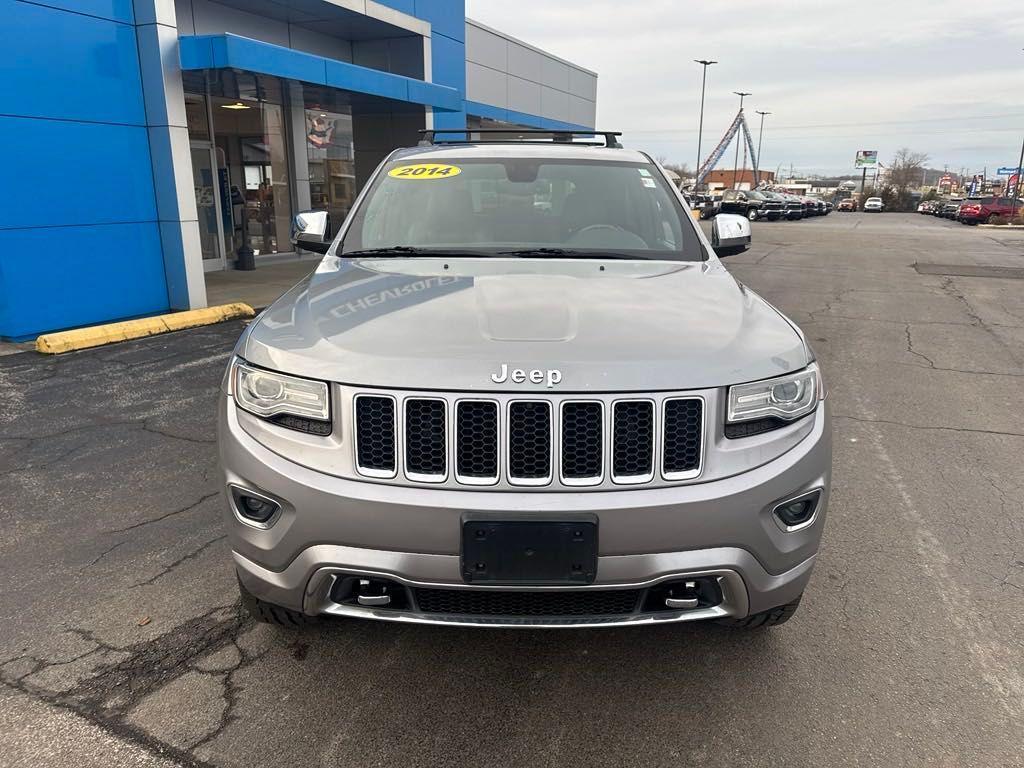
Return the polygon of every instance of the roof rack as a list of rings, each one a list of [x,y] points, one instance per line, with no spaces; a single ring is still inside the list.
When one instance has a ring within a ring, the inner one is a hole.
[[[418,146],[430,146],[438,144],[501,143],[528,143],[545,144],[553,142],[562,143],[572,143],[588,146],[604,146],[610,148],[623,148],[618,139],[622,132],[575,130],[497,128],[468,128],[464,129],[420,129],[421,139]],[[501,134],[506,138],[478,139],[471,139],[469,134]],[[596,141],[584,142],[575,142],[575,137],[603,137],[603,144]],[[463,135],[467,138],[460,139],[437,138],[438,134],[450,134]],[[534,136],[542,136],[549,137],[550,141],[528,138]]]

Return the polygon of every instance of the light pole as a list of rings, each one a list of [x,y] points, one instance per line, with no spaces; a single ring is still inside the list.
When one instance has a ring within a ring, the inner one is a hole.
[[[773,113],[766,111],[757,111],[755,112],[761,116],[760,120],[759,137],[758,144],[757,155],[754,161],[755,185],[759,185],[760,181],[759,174],[759,167],[761,159],[762,144],[764,120],[765,116]]]
[[[702,132],[706,82],[706,74],[708,66],[718,63],[716,61],[708,60],[694,60],[695,62],[702,65],[702,84],[698,136],[697,159],[695,169],[694,191],[698,191],[698,179],[697,174],[701,165],[701,152]]]
[[[734,162],[734,189],[738,188],[738,170],[739,148],[742,141],[742,136],[740,131],[737,131],[737,140],[735,157]],[[742,115],[743,107],[743,101],[745,97],[752,94],[748,92],[732,92],[740,97],[740,112]]]
[[[1016,217],[1017,213],[1017,201],[1020,196],[1024,180],[1024,174],[1021,173],[1024,168],[1024,141],[1022,141],[1021,153],[1018,164],[1016,177],[1017,181],[1012,191],[1011,200],[1011,219]]]

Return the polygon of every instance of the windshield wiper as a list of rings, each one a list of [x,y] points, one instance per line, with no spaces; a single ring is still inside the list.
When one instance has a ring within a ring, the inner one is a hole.
[[[345,252],[342,252],[341,256],[383,255],[390,254],[419,254],[425,252],[421,249],[410,246],[398,245],[397,246],[363,249]]]
[[[638,258],[643,259],[648,257],[628,256],[614,252],[581,250],[547,247],[538,247],[538,248],[498,251],[496,255],[522,257],[555,257],[573,259],[613,259],[630,260]]]
[[[485,257],[492,254],[466,249],[424,248],[402,245],[395,246],[354,250],[340,253],[341,257],[379,256],[395,255],[399,256],[408,255],[446,257]]]

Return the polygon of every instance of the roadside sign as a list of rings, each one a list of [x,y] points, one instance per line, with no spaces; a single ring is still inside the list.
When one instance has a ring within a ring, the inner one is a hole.
[[[1016,174],[1017,170],[1018,170],[1016,166],[1012,167],[1002,167],[998,168],[997,173],[999,175],[1011,175]]]
[[[878,164],[878,150],[860,150],[856,152],[855,168],[859,169],[864,168],[875,168]]]

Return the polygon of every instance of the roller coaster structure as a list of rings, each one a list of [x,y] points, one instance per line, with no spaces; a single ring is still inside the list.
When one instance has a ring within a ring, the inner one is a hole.
[[[755,186],[760,183],[758,160],[750,131],[745,119],[743,110],[740,109],[729,128],[720,141],[708,157],[701,165],[697,172],[695,183],[695,188],[699,188],[707,176],[716,166],[738,132],[742,129],[742,136],[746,143],[753,164],[755,180]]]

